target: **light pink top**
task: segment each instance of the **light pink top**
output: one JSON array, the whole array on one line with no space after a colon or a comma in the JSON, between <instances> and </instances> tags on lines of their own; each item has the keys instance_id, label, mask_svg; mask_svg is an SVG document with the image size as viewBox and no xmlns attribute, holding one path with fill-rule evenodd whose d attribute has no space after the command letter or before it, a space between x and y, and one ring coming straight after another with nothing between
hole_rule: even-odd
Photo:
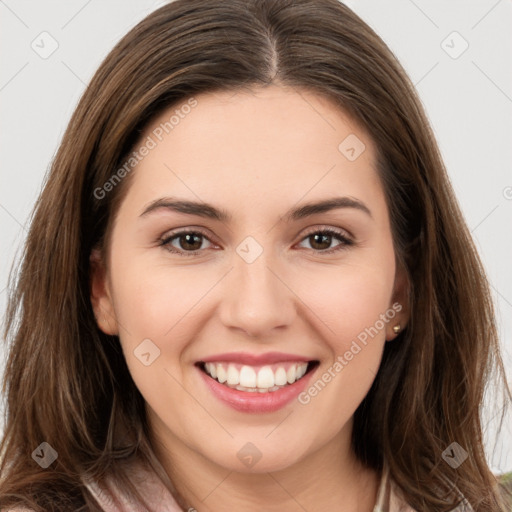
<instances>
[{"instance_id":1,"label":"light pink top","mask_svg":"<svg viewBox=\"0 0 512 512\"><path fill-rule=\"evenodd\" d=\"M152 506L151 512L183 512L183 509L177 503L172 495L155 473L149 471L144 468L139 468L137 477L137 481L140 482L138 489L144 497ZM400 492L389 476L388 469L385 465L382 475L378 490L376 503L373 512L416 512L411 508L404 501L400 499ZM130 509L130 504L127 498L121 495L116 487L111 487L113 493L123 506L115 506L111 497L102 492L98 492L97 486L93 485L87 486L102 507L105 512L135 512L133 505ZM195 509L191 508L184 512L195 512Z\"/></svg>"},{"instance_id":2,"label":"light pink top","mask_svg":"<svg viewBox=\"0 0 512 512\"><path fill-rule=\"evenodd\" d=\"M197 512L192 507L186 511L180 507L165 485L155 473L140 466L133 466L130 470L132 481L136 484L139 491L151 506L151 512ZM141 507L135 507L125 495L121 493L117 486L110 481L103 485L108 485L108 490L102 489L95 483L85 484L105 512L149 512ZM379 486L376 503L373 512L416 512L402 500L400 491L390 477L387 466L385 464ZM473 510L467 502L454 509L452 512L469 512ZM28 509L16 508L9 512L32 512Z\"/></svg>"}]
</instances>

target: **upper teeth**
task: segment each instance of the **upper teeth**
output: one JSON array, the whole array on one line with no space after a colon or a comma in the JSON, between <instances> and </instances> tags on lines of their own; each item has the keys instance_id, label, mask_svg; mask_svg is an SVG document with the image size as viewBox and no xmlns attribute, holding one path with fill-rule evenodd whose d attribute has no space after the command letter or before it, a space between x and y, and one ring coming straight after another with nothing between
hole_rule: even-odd
<instances>
[{"instance_id":1,"label":"upper teeth","mask_svg":"<svg viewBox=\"0 0 512 512\"><path fill-rule=\"evenodd\" d=\"M207 373L221 383L225 383L233 387L240 386L244 388L267 390L276 386L283 386L287 384L291 384L303 377L306 372L308 363L288 363L269 366L255 367L247 365L238 365L231 363L205 363L205 369Z\"/></svg>"}]
</instances>

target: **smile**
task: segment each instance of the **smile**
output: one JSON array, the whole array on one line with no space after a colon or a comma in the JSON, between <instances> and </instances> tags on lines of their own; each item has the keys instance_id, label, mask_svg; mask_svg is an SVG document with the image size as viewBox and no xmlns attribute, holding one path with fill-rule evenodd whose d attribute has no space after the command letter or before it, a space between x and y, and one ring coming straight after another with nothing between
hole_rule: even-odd
<instances>
[{"instance_id":1,"label":"smile","mask_svg":"<svg viewBox=\"0 0 512 512\"><path fill-rule=\"evenodd\" d=\"M255 356L244 354L219 355L196 363L201 379L209 392L222 403L238 411L246 413L270 413L278 410L290 403L303 391L320 362L316 360L308 360L302 357L285 357L281 354L274 353L260 356Z\"/></svg>"},{"instance_id":2,"label":"smile","mask_svg":"<svg viewBox=\"0 0 512 512\"><path fill-rule=\"evenodd\" d=\"M308 367L314 363L298 362L276 363L271 365L255 366L223 362L210 362L203 363L202 370L218 382L226 386L240 391L265 393L277 391L282 388L292 384L301 379L308 370Z\"/></svg>"}]
</instances>

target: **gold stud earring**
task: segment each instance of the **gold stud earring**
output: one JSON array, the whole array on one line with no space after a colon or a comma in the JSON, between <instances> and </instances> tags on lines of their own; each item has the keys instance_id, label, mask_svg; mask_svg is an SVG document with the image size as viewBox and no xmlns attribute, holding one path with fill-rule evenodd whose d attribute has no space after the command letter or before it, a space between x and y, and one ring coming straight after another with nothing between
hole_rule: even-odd
<instances>
[{"instance_id":1,"label":"gold stud earring","mask_svg":"<svg viewBox=\"0 0 512 512\"><path fill-rule=\"evenodd\" d=\"M401 328L402 327L398 324L399 325L395 325L393 328L394 333L397 334L400 332Z\"/></svg>"}]
</instances>

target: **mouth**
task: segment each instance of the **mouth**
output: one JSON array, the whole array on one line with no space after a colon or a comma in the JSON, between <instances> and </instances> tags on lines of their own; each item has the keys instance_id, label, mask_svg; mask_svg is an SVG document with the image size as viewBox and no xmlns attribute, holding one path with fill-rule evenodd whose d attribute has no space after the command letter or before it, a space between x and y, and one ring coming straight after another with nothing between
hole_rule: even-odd
<instances>
[{"instance_id":1,"label":"mouth","mask_svg":"<svg viewBox=\"0 0 512 512\"><path fill-rule=\"evenodd\" d=\"M252 365L223 361L197 362L196 366L207 376L218 383L228 388L247 393L273 393L289 387L302 380L307 375L314 371L319 364L319 360L309 361L291 361L262 365Z\"/></svg>"}]
</instances>

